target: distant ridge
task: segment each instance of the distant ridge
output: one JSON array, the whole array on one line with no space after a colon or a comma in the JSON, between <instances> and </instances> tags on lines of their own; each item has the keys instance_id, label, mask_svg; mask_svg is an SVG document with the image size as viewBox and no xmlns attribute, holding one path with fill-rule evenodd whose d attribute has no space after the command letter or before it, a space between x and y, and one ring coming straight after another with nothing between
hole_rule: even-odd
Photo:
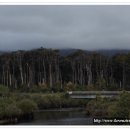
<instances>
[{"instance_id":1,"label":"distant ridge","mask_svg":"<svg viewBox=\"0 0 130 130\"><path fill-rule=\"evenodd\" d=\"M90 50L92 51L84 50L83 51L89 54L95 52L95 53L99 53L105 56L111 57L112 56L116 54L123 54L124 53L125 54L130 53L130 50L122 49L123 50L113 49L110 50L104 49L100 50ZM73 53L79 50L83 50L81 49L59 49L59 51L60 55L65 56Z\"/></svg>"},{"instance_id":2,"label":"distant ridge","mask_svg":"<svg viewBox=\"0 0 130 130\"><path fill-rule=\"evenodd\" d=\"M0 55L5 54L3 53L8 53L5 51L0 51Z\"/></svg>"},{"instance_id":3,"label":"distant ridge","mask_svg":"<svg viewBox=\"0 0 130 130\"><path fill-rule=\"evenodd\" d=\"M11 53L12 51L5 50L4 52L4 50L0 50L0 55L7 53Z\"/></svg>"},{"instance_id":4,"label":"distant ridge","mask_svg":"<svg viewBox=\"0 0 130 130\"><path fill-rule=\"evenodd\" d=\"M105 56L111 57L117 54L127 54L127 53L130 53L130 50L127 49L101 49L101 50L83 50L83 49L73 49L73 48L65 48L65 49L52 49L52 50L58 50L58 52L61 56L66 56L71 54L75 52L81 50L81 51L84 51L85 53L87 53L87 54L98 53L104 55ZM5 53L11 53L11 51L0 51L0 55L5 54ZM33 52L34 50L39 50L39 48L33 49ZM17 52L20 51L19 49L18 51L12 51L12 52ZM40 48L40 49L48 49L48 48ZM26 50L26 51L32 51L32 50ZM21 51L24 51L24 50L21 50Z\"/></svg>"},{"instance_id":5,"label":"distant ridge","mask_svg":"<svg viewBox=\"0 0 130 130\"><path fill-rule=\"evenodd\" d=\"M110 57L116 54L125 54L130 53L130 50L123 49L121 50L116 49L113 49L109 50L97 50L95 51L106 56L109 56Z\"/></svg>"}]
</instances>

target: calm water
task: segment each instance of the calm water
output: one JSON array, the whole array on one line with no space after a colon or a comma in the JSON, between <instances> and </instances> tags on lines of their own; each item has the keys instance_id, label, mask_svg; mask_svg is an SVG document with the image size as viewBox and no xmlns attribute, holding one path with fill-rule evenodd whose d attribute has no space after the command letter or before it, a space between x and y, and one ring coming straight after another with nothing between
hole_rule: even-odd
<instances>
[{"instance_id":1,"label":"calm water","mask_svg":"<svg viewBox=\"0 0 130 130\"><path fill-rule=\"evenodd\" d=\"M45 110L37 112L34 115L34 119L32 121L28 121L28 122L26 121L18 124L21 125L92 125L93 123L93 119L89 117L86 116L85 111L84 111L81 109L62 109L58 110Z\"/></svg>"}]
</instances>

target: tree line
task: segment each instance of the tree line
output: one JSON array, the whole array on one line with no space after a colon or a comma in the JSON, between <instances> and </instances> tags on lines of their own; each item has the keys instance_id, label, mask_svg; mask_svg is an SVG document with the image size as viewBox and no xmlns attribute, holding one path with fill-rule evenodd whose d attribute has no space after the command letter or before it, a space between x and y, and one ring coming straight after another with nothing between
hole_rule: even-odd
<instances>
[{"instance_id":1,"label":"tree line","mask_svg":"<svg viewBox=\"0 0 130 130\"><path fill-rule=\"evenodd\" d=\"M82 87L86 86L90 87L92 86L96 87L101 90L120 90L124 89L129 90L130 88L130 53L126 54L117 54L111 57L108 57L96 52L88 53L85 52L81 50L78 50L66 56L61 56L59 52L59 50L54 50L50 49L40 48L41 49L37 49L28 51L22 51L24 50L8 53L7 53L0 55L0 84L7 86L11 89L16 89L20 87L23 87L30 88L34 85L41 86L46 86L53 90L57 85L59 86L62 91L66 85L70 83L74 86L78 86Z\"/></svg>"}]
</instances>

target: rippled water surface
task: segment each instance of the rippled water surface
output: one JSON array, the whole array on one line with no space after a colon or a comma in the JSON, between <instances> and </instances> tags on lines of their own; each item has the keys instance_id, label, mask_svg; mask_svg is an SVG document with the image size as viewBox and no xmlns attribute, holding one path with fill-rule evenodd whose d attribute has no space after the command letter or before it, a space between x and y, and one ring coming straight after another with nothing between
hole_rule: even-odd
<instances>
[{"instance_id":1,"label":"rippled water surface","mask_svg":"<svg viewBox=\"0 0 130 130\"><path fill-rule=\"evenodd\" d=\"M31 121L26 121L18 124L21 125L92 125L93 123L93 119L89 117L87 117L84 110L80 109L61 109L59 110L45 110L37 112L34 115L34 119Z\"/></svg>"}]
</instances>

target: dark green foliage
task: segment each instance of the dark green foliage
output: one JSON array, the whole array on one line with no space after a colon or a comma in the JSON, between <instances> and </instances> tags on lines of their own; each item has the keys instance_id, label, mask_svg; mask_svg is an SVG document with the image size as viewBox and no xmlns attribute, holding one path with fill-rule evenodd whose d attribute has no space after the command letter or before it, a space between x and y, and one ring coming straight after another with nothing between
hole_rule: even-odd
<instances>
[{"instance_id":1,"label":"dark green foliage","mask_svg":"<svg viewBox=\"0 0 130 130\"><path fill-rule=\"evenodd\" d=\"M9 88L6 86L0 84L0 91L1 95L3 93L8 93L9 92Z\"/></svg>"},{"instance_id":2,"label":"dark green foliage","mask_svg":"<svg viewBox=\"0 0 130 130\"><path fill-rule=\"evenodd\" d=\"M78 99L77 100L69 98L69 96L65 93L50 93L46 94L40 93L12 93L8 96L10 97L0 97L0 120L6 120L10 122L16 122L23 119L32 119L33 115L34 112L38 110L49 109L58 108L58 109L62 108L79 107L85 107L87 103L87 101L86 100Z\"/></svg>"},{"instance_id":3,"label":"dark green foliage","mask_svg":"<svg viewBox=\"0 0 130 130\"><path fill-rule=\"evenodd\" d=\"M37 95L32 95L31 99L36 102L39 109L45 109L50 108L51 104L48 98L45 97L47 96Z\"/></svg>"},{"instance_id":4,"label":"dark green foliage","mask_svg":"<svg viewBox=\"0 0 130 130\"><path fill-rule=\"evenodd\" d=\"M105 86L107 86L106 82L107 81L103 78L98 77L96 82L96 86L94 87L97 87L97 90L106 90L107 87Z\"/></svg>"},{"instance_id":5,"label":"dark green foliage","mask_svg":"<svg viewBox=\"0 0 130 130\"><path fill-rule=\"evenodd\" d=\"M27 93L12 93L11 97L14 99L12 100L19 101L22 99L31 99L31 94Z\"/></svg>"},{"instance_id":6,"label":"dark green foliage","mask_svg":"<svg viewBox=\"0 0 130 130\"><path fill-rule=\"evenodd\" d=\"M65 92L70 91L86 91L87 90L87 86L84 86L76 84L76 85L71 82L69 82L65 84L64 87L64 91L67 91ZM90 86L89 85L89 87L90 87Z\"/></svg>"},{"instance_id":7,"label":"dark green foliage","mask_svg":"<svg viewBox=\"0 0 130 130\"><path fill-rule=\"evenodd\" d=\"M72 82L68 82L64 87L64 91L73 91L77 88L76 87Z\"/></svg>"},{"instance_id":8,"label":"dark green foliage","mask_svg":"<svg viewBox=\"0 0 130 130\"><path fill-rule=\"evenodd\" d=\"M54 83L53 91L56 92L62 92L63 90L61 87L61 83L59 82L55 82L57 83Z\"/></svg>"},{"instance_id":9,"label":"dark green foliage","mask_svg":"<svg viewBox=\"0 0 130 130\"><path fill-rule=\"evenodd\" d=\"M35 93L39 93L44 92L42 93L48 92L51 90L46 86L37 86L35 85L31 87L28 91L28 92Z\"/></svg>"},{"instance_id":10,"label":"dark green foliage","mask_svg":"<svg viewBox=\"0 0 130 130\"><path fill-rule=\"evenodd\" d=\"M11 107L14 106L11 104L15 104L15 100L14 102L13 98L8 97L10 98L4 97L0 97L0 119L10 117L10 113L8 116L9 110L9 108L12 109ZM15 110L13 111L15 112ZM11 113L11 110L10 111ZM15 114L16 113L14 113L14 114Z\"/></svg>"},{"instance_id":11,"label":"dark green foliage","mask_svg":"<svg viewBox=\"0 0 130 130\"><path fill-rule=\"evenodd\" d=\"M107 113L108 115L107 111L108 107L112 102L108 100L110 99L102 98L99 96L97 98L98 99L91 100L93 101L88 102L87 106L87 110L86 111L88 115L91 115L95 117L97 116L98 117L107 117Z\"/></svg>"},{"instance_id":12,"label":"dark green foliage","mask_svg":"<svg viewBox=\"0 0 130 130\"><path fill-rule=\"evenodd\" d=\"M36 109L37 111L37 104L31 100L29 99L24 99L22 100L17 103L18 107L22 110L22 114L30 114L34 112Z\"/></svg>"},{"instance_id":13,"label":"dark green foliage","mask_svg":"<svg viewBox=\"0 0 130 130\"><path fill-rule=\"evenodd\" d=\"M17 108L19 107L15 105L17 104L10 104L6 106L5 111L5 116L9 118L12 117L17 117L21 115L22 114L22 110L19 108Z\"/></svg>"},{"instance_id":14,"label":"dark green foliage","mask_svg":"<svg viewBox=\"0 0 130 130\"><path fill-rule=\"evenodd\" d=\"M112 57L107 57L95 52L91 53L87 53L81 50L78 50L71 54L66 56L60 56L58 49L57 51L50 49L41 48L29 51L19 51L6 54L0 55L0 84L6 85L9 89L13 91L17 90L20 92L46 92L50 91L57 92L65 90L65 91L70 90L86 90L87 86L94 86L95 90L130 90L130 79L129 81L130 73L130 53L126 54L117 54ZM67 86L68 83L72 83L73 85ZM0 91L7 91L3 90L0 86Z\"/></svg>"},{"instance_id":15,"label":"dark green foliage","mask_svg":"<svg viewBox=\"0 0 130 130\"><path fill-rule=\"evenodd\" d=\"M86 106L87 101L82 99L75 99L77 100L69 98L66 94L63 94L57 93L55 94L46 94L42 95L36 94L38 95L32 95L31 99L37 103L39 109L44 109L55 108L59 108L74 107L81 107Z\"/></svg>"},{"instance_id":16,"label":"dark green foliage","mask_svg":"<svg viewBox=\"0 0 130 130\"><path fill-rule=\"evenodd\" d=\"M118 98L114 100L112 100L103 98L102 99L99 95L98 98L88 102L87 107L86 113L90 115L95 117L96 116L100 117L113 118L117 118L115 119L121 118L126 119L124 118L129 118L130 116L130 95L129 93L124 91L125 92L122 92Z\"/></svg>"},{"instance_id":17,"label":"dark green foliage","mask_svg":"<svg viewBox=\"0 0 130 130\"><path fill-rule=\"evenodd\" d=\"M120 93L122 94L120 95L118 100L117 103L116 103L113 105L109 107L109 115L110 117L123 118L129 118L130 112L130 108L129 110L130 106L130 94L129 93L124 91L125 92Z\"/></svg>"},{"instance_id":18,"label":"dark green foliage","mask_svg":"<svg viewBox=\"0 0 130 130\"><path fill-rule=\"evenodd\" d=\"M129 93L125 91L123 91L120 96L119 98L118 107L119 105L122 109L123 107L126 108L130 108L130 93Z\"/></svg>"},{"instance_id":19,"label":"dark green foliage","mask_svg":"<svg viewBox=\"0 0 130 130\"><path fill-rule=\"evenodd\" d=\"M113 118L122 118L120 119L125 118L123 119L128 118L129 118L129 109L124 107L119 107L118 104L114 104L110 106L109 105L108 112L108 117Z\"/></svg>"}]
</instances>

